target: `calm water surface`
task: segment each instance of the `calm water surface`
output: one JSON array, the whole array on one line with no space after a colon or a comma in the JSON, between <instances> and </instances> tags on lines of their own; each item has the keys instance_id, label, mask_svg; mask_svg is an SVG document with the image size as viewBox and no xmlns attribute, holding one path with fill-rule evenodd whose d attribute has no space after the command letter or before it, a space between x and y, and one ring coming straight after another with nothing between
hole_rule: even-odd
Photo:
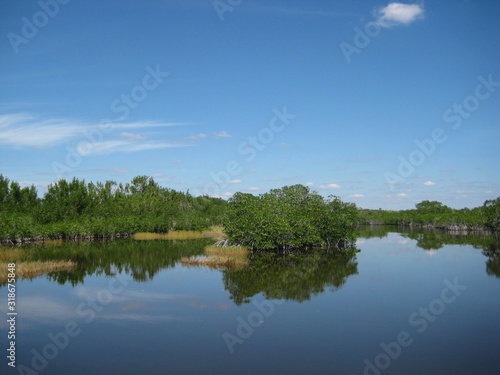
<instances>
[{"instance_id":1,"label":"calm water surface","mask_svg":"<svg viewBox=\"0 0 500 375\"><path fill-rule=\"evenodd\" d=\"M128 374L438 374L500 374L500 249L494 237L451 235L442 232L406 231L392 227L376 227L362 230L357 242L358 253L354 257L325 254L282 256L254 255L249 268L227 271L184 267L179 262L180 257L199 254L210 240L154 241L117 240L106 243L71 244L60 246L39 246L35 249L38 259L56 259L70 256L80 264L76 271L56 273L31 280L17 280L17 369L10 368L4 355L0 365L0 374L36 373L53 375ZM6 352L7 322L1 319L2 352ZM2 284L0 313L5 317L7 288Z\"/></svg>"}]
</instances>

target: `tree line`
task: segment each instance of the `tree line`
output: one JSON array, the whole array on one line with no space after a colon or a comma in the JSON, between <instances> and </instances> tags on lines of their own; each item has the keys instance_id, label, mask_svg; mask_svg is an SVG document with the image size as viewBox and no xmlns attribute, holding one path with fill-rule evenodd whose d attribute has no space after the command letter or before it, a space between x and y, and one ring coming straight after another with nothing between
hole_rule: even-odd
<instances>
[{"instance_id":1,"label":"tree line","mask_svg":"<svg viewBox=\"0 0 500 375\"><path fill-rule=\"evenodd\" d=\"M24 187L0 174L0 240L36 237L60 238L80 236L110 236L120 233L151 232L167 232L173 230L201 230L216 225L222 225L231 242L247 246L253 249L272 249L285 250L321 247L341 247L349 245L354 240L356 224L387 224L407 226L426 226L456 230L488 230L500 234L500 197L494 200L487 200L482 206L474 208L453 209L437 201L421 201L414 209L398 211L362 209L351 203L347 203L335 196L325 198L303 185L286 186L258 196L245 193L237 193L227 201L207 196L194 197L188 192L181 192L158 185L151 176L138 176L124 184L111 181L93 183L75 178L69 181L63 179L48 186L47 192L40 198L34 186Z\"/></svg>"},{"instance_id":2,"label":"tree line","mask_svg":"<svg viewBox=\"0 0 500 375\"><path fill-rule=\"evenodd\" d=\"M118 233L151 232L167 232L171 230L201 230L212 226L221 224L225 203L222 199L205 196L195 197L186 192L181 192L158 185L151 176L137 176L129 183L122 184L111 181L93 183L73 178L70 182L63 179L50 185L43 197L38 197L35 186L23 187L0 174L0 239L13 239L35 237L111 236Z\"/></svg>"},{"instance_id":3,"label":"tree line","mask_svg":"<svg viewBox=\"0 0 500 375\"><path fill-rule=\"evenodd\" d=\"M381 224L428 227L442 228L450 230L463 230L467 231L482 230L488 230L498 234L500 233L500 197L493 200L486 200L482 206L473 208L452 209L440 202L425 200L417 204L414 209L400 211L361 209L359 211L360 224Z\"/></svg>"}]
</instances>

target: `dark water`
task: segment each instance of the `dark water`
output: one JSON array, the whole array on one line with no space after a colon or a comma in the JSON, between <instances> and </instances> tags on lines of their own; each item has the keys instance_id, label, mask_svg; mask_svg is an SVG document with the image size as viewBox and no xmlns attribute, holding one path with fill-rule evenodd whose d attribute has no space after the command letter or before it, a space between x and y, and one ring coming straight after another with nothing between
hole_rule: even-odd
<instances>
[{"instance_id":1,"label":"dark water","mask_svg":"<svg viewBox=\"0 0 500 375\"><path fill-rule=\"evenodd\" d=\"M16 369L7 366L7 321L3 318L0 323L2 348L1 374L254 374L454 374L500 374L500 252L498 241L488 236L449 235L442 232L402 231L392 227L363 228L357 241L358 254L340 256L324 253L288 256L254 255L249 268L227 271L183 267L179 262L180 257L199 254L210 240L145 241L119 240L103 243L70 244L61 246L37 246L33 252L37 259L74 259L79 265L75 271L57 273L17 282ZM7 318L7 289L4 284L0 289L1 300L0 313Z\"/></svg>"}]
</instances>

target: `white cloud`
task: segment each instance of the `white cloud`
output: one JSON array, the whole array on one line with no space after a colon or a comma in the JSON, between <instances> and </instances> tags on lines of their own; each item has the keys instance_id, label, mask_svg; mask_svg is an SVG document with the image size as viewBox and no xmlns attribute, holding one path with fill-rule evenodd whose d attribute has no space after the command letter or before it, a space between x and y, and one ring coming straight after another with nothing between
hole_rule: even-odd
<instances>
[{"instance_id":1,"label":"white cloud","mask_svg":"<svg viewBox=\"0 0 500 375\"><path fill-rule=\"evenodd\" d=\"M87 143L82 143L77 147L77 151L80 155L103 154L107 154L115 152L133 152L151 150L168 148L179 147L185 147L186 145L173 144L158 142L139 143L135 142L123 141L103 141L105 142Z\"/></svg>"},{"instance_id":2,"label":"white cloud","mask_svg":"<svg viewBox=\"0 0 500 375\"><path fill-rule=\"evenodd\" d=\"M189 136L189 139L194 139L192 140L200 139L208 137L208 135L203 133L199 133L199 134Z\"/></svg>"},{"instance_id":3,"label":"white cloud","mask_svg":"<svg viewBox=\"0 0 500 375\"><path fill-rule=\"evenodd\" d=\"M306 186L310 186L308 187L313 186L314 186L314 183L312 182L308 182L304 185Z\"/></svg>"},{"instance_id":4,"label":"white cloud","mask_svg":"<svg viewBox=\"0 0 500 375\"><path fill-rule=\"evenodd\" d=\"M48 146L59 142L68 140L82 135L86 128L81 124L76 123L66 120L61 119L41 120L26 114L15 114L13 115L6 115L0 116L0 144L5 144L13 146Z\"/></svg>"},{"instance_id":5,"label":"white cloud","mask_svg":"<svg viewBox=\"0 0 500 375\"><path fill-rule=\"evenodd\" d=\"M145 122L119 123L111 123L107 126L97 123L87 123L76 120L61 118L42 119L33 115L22 113L15 113L0 116L0 144L16 147L47 147L72 141L87 141L84 143L89 143L87 138L100 140L94 143L98 149L100 143L104 143L105 146L110 146L101 140L106 138L116 137L112 130L125 129L132 129L186 125L182 123L164 123L144 121ZM140 140L136 134L124 132L119 134L129 139L133 137L137 140ZM108 141L106 142L123 142L121 141Z\"/></svg>"},{"instance_id":6,"label":"white cloud","mask_svg":"<svg viewBox=\"0 0 500 375\"><path fill-rule=\"evenodd\" d=\"M228 138L226 137L231 137L231 136L228 132L224 130L225 131L217 132L213 132L213 135L218 138L224 137Z\"/></svg>"},{"instance_id":7,"label":"white cloud","mask_svg":"<svg viewBox=\"0 0 500 375\"><path fill-rule=\"evenodd\" d=\"M329 183L331 184L323 185L319 186L320 189L340 189L341 187L340 185L333 183Z\"/></svg>"},{"instance_id":8,"label":"white cloud","mask_svg":"<svg viewBox=\"0 0 500 375\"><path fill-rule=\"evenodd\" d=\"M435 186L436 184L437 183L430 181L424 182L424 185L427 186Z\"/></svg>"},{"instance_id":9,"label":"white cloud","mask_svg":"<svg viewBox=\"0 0 500 375\"><path fill-rule=\"evenodd\" d=\"M377 17L377 23L383 27L389 28L395 26L403 24L406 25L411 23L418 19L423 18L424 10L423 5L415 4L406 4L395 2L391 2L387 6L380 8L376 11Z\"/></svg>"},{"instance_id":10,"label":"white cloud","mask_svg":"<svg viewBox=\"0 0 500 375\"><path fill-rule=\"evenodd\" d=\"M142 122L120 123L113 123L109 126L113 129L126 129L135 128L133 129L140 128L147 128L162 127L179 126L188 125L188 123L167 123L148 121L142 121Z\"/></svg>"},{"instance_id":11,"label":"white cloud","mask_svg":"<svg viewBox=\"0 0 500 375\"><path fill-rule=\"evenodd\" d=\"M235 184L240 183L243 181L239 179L234 179L236 180L232 180L227 183L231 184Z\"/></svg>"},{"instance_id":12,"label":"white cloud","mask_svg":"<svg viewBox=\"0 0 500 375\"><path fill-rule=\"evenodd\" d=\"M407 194L403 193L399 193L398 195L397 193L397 197L404 198L402 197L407 197Z\"/></svg>"},{"instance_id":13,"label":"white cloud","mask_svg":"<svg viewBox=\"0 0 500 375\"><path fill-rule=\"evenodd\" d=\"M121 133L119 135L126 138L130 140L142 140L147 138L147 137L136 134L125 132Z\"/></svg>"},{"instance_id":14,"label":"white cloud","mask_svg":"<svg viewBox=\"0 0 500 375\"><path fill-rule=\"evenodd\" d=\"M259 191L262 189L258 187L249 187L248 190L251 191Z\"/></svg>"},{"instance_id":15,"label":"white cloud","mask_svg":"<svg viewBox=\"0 0 500 375\"><path fill-rule=\"evenodd\" d=\"M349 196L349 197L356 198L361 198L366 197L362 194L352 194L350 195Z\"/></svg>"}]
</instances>

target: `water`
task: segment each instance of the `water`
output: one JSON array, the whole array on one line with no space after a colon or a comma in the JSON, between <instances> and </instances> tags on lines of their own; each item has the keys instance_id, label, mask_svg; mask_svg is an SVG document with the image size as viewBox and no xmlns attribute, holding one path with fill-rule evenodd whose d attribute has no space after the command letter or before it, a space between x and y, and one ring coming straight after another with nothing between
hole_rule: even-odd
<instances>
[{"instance_id":1,"label":"water","mask_svg":"<svg viewBox=\"0 0 500 375\"><path fill-rule=\"evenodd\" d=\"M255 256L249 269L225 271L185 267L179 264L180 257L201 254L209 240L146 241L118 240L105 243L70 244L61 246L39 246L33 251L38 259L58 259L69 254L80 263L76 271L59 273L17 282L17 304L16 369L10 368L4 355L0 365L1 374L195 374L447 374L498 374L500 369L499 343L500 323L500 249L495 239L487 236L454 236L438 231L402 231L393 226L363 229L357 242L358 253L353 257L318 253L311 256ZM2 316L7 317L6 288L5 284L0 288ZM0 321L2 349L6 353L7 321Z\"/></svg>"}]
</instances>

